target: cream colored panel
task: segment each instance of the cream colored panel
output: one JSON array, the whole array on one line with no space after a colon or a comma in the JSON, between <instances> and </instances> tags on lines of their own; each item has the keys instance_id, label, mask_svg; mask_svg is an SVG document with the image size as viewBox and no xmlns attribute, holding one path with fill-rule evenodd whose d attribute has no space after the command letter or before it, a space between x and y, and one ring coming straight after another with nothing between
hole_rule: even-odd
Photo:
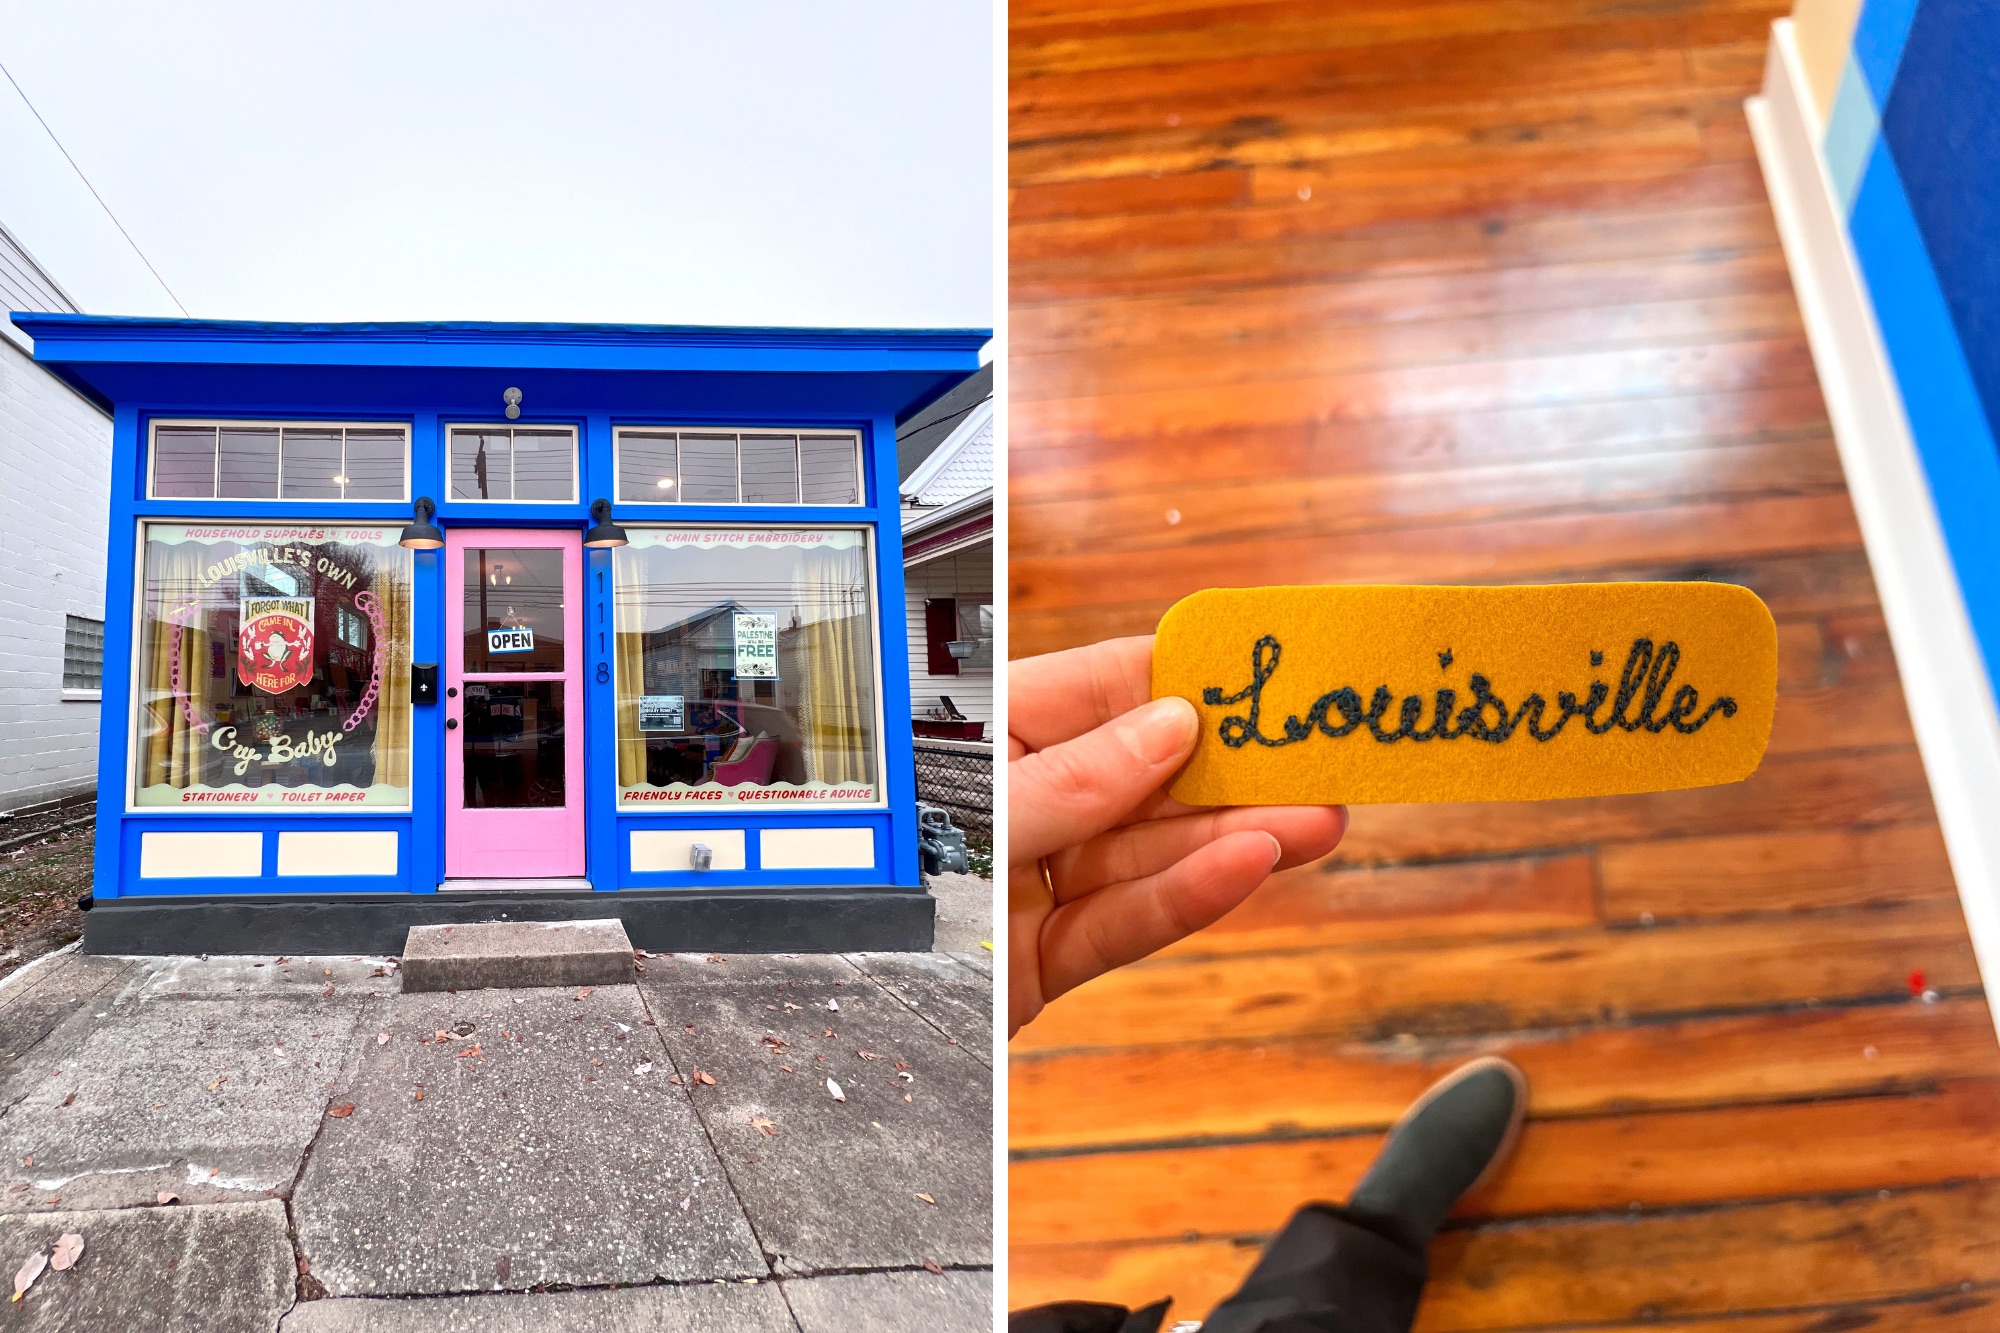
<instances>
[{"instance_id":1,"label":"cream colored panel","mask_svg":"<svg viewBox=\"0 0 2000 1333\"><path fill-rule=\"evenodd\" d=\"M712 851L712 870L742 870L746 867L745 836L743 829L673 829L669 830L634 830L631 835L631 867L634 872L683 872L692 870L691 852L695 843L705 843Z\"/></svg>"},{"instance_id":2,"label":"cream colored panel","mask_svg":"<svg viewBox=\"0 0 2000 1333\"><path fill-rule=\"evenodd\" d=\"M279 834L277 873L282 876L391 876L397 873L398 835L394 830L350 830L335 831L283 832Z\"/></svg>"},{"instance_id":3,"label":"cream colored panel","mask_svg":"<svg viewBox=\"0 0 2000 1333\"><path fill-rule=\"evenodd\" d=\"M762 868L768 870L874 868L874 829L865 827L767 829L760 834L760 860Z\"/></svg>"},{"instance_id":4,"label":"cream colored panel","mask_svg":"<svg viewBox=\"0 0 2000 1333\"><path fill-rule=\"evenodd\" d=\"M141 835L140 877L146 878L259 877L262 873L262 834L255 832L146 832Z\"/></svg>"},{"instance_id":5,"label":"cream colored panel","mask_svg":"<svg viewBox=\"0 0 2000 1333\"><path fill-rule=\"evenodd\" d=\"M1829 119L1838 86L1849 57L1862 0L1797 0L1793 14L1797 43L1822 128Z\"/></svg>"}]
</instances>

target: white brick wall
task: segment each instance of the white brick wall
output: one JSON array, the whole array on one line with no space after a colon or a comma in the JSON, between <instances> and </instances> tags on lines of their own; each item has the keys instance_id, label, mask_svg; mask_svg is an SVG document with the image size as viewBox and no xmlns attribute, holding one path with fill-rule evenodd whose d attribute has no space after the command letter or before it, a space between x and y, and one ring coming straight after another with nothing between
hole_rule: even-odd
<instances>
[{"instance_id":1,"label":"white brick wall","mask_svg":"<svg viewBox=\"0 0 2000 1333\"><path fill-rule=\"evenodd\" d=\"M35 363L11 341L0 337L0 809L10 809L88 788L95 780L99 709L95 702L64 700L62 674L66 614L102 620L111 438L111 420Z\"/></svg>"}]
</instances>

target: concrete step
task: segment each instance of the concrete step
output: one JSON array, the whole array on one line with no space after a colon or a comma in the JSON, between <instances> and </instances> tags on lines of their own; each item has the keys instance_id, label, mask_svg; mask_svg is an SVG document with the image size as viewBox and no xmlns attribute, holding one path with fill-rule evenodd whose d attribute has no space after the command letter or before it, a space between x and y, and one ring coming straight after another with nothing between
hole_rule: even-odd
<instances>
[{"instance_id":1,"label":"concrete step","mask_svg":"<svg viewBox=\"0 0 2000 1333\"><path fill-rule=\"evenodd\" d=\"M622 922L616 918L553 922L496 921L410 927L402 956L403 991L410 992L512 987L604 985L631 982L635 978L633 949Z\"/></svg>"}]
</instances>

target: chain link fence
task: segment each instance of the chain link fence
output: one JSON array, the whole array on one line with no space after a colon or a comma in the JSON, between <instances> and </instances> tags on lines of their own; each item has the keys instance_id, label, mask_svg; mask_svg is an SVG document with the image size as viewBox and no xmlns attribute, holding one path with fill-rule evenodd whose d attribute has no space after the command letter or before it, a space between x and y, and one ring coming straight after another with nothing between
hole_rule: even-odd
<instances>
[{"instance_id":1,"label":"chain link fence","mask_svg":"<svg viewBox=\"0 0 2000 1333\"><path fill-rule=\"evenodd\" d=\"M992 743L951 741L919 738L914 741L918 796L921 801L946 809L955 825L969 833L991 837L994 828Z\"/></svg>"}]
</instances>

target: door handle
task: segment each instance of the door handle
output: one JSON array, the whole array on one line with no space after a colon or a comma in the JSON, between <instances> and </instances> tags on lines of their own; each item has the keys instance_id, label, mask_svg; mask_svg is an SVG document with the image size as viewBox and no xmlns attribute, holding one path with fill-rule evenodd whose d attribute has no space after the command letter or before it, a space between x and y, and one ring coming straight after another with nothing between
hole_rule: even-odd
<instances>
[{"instance_id":1,"label":"door handle","mask_svg":"<svg viewBox=\"0 0 2000 1333\"><path fill-rule=\"evenodd\" d=\"M447 730L455 729L459 726L457 718L448 718L445 723Z\"/></svg>"}]
</instances>

